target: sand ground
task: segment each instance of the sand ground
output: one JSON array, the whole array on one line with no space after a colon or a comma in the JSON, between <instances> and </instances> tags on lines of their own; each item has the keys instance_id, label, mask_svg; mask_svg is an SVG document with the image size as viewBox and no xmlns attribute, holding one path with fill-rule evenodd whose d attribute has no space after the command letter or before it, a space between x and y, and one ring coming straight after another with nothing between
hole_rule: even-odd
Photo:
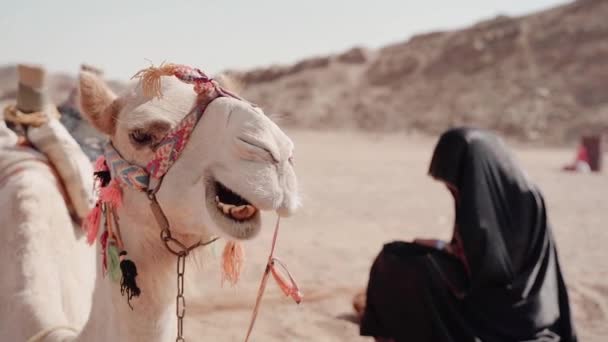
<instances>
[{"instance_id":1,"label":"sand ground","mask_svg":"<svg viewBox=\"0 0 608 342\"><path fill-rule=\"evenodd\" d=\"M270 282L251 341L371 341L358 336L358 326L349 321L352 311L351 300L354 293L366 284L370 264L384 242L397 239L409 240L415 237L435 237L447 239L451 236L453 209L450 195L443 187L425 175L435 141L429 138L400 135L378 135L347 132L318 132L291 130L290 134L296 145L296 168L300 180L304 203L302 210L293 217L282 222L277 253L288 265L303 289L305 301L299 306L281 297L278 288ZM573 149L564 149L518 146L513 148L516 156L534 181L540 186L547 201L549 217L554 229L560 256L569 288L577 328L582 341L599 342L608 339L608 251L605 246L608 242L608 232L604 223L608 221L608 201L604 197L608 188L608 178L604 175L562 173L558 169L573 157ZM196 337L189 340L219 341L242 341L247 327L251 308L269 247L273 224L273 217L265 217L265 228L258 239L246 244L248 259L242 282L235 288L219 286L217 267L207 267L205 287L197 286L196 290L201 292L203 305L189 305L187 330Z\"/></svg>"}]
</instances>

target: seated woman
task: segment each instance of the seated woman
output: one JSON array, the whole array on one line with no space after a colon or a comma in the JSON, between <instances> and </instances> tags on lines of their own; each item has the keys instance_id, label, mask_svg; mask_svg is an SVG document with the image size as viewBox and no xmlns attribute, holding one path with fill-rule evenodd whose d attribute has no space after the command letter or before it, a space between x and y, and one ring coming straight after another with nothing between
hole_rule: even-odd
<instances>
[{"instance_id":1,"label":"seated woman","mask_svg":"<svg viewBox=\"0 0 608 342\"><path fill-rule=\"evenodd\" d=\"M455 221L452 241L448 243L432 240L416 240L412 243L396 242L386 244L372 266L361 324L361 335L376 337L376 341L413 342L438 341L462 342L473 341L550 341L573 342L576 338L570 315L568 296L559 265L555 242L547 218L543 197L514 161L501 140L492 134L478 129L461 128L449 130L442 135L434 151L429 173L435 179L445 183L455 200Z\"/></svg>"}]
</instances>

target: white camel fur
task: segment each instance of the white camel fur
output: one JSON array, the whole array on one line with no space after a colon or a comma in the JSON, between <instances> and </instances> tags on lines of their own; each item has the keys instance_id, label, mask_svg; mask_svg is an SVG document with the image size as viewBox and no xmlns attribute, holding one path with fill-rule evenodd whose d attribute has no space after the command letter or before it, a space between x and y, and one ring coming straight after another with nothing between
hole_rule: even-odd
<instances>
[{"instance_id":1,"label":"white camel fur","mask_svg":"<svg viewBox=\"0 0 608 342\"><path fill-rule=\"evenodd\" d=\"M101 249L87 246L71 224L53 175L46 169L31 167L13 177L7 185L0 188L0 226L3 232L0 253L4 260L0 285L0 330L4 340L23 341L42 329L60 325L83 327L76 335L66 330L56 330L43 341L167 341L175 339L176 258L165 249L159 237L159 228L150 209L145 193L123 187L123 205L117 210L125 249L138 268L137 282L142 291L141 297L132 299L134 310L130 309L117 284L101 274ZM170 223L173 236L185 243L208 240L215 236L231 239L251 239L259 232L261 225L260 210L275 211L283 217L292 214L299 206L297 181L292 164L293 143L261 110L245 102L230 98L218 98L209 105L180 157L165 176L157 198ZM119 98L93 73L83 72L80 78L81 105L84 114L97 129L108 135L115 148L127 161L144 167L153 157L154 144L195 106L196 95L190 86L170 77L162 77L162 99L152 99L144 96L138 84ZM226 190L244 199L256 209L254 215L236 220L230 211L226 212L220 191ZM186 267L190 275L197 271L192 259L201 258L202 247L188 257ZM191 340L204 340L204 336L185 336Z\"/></svg>"}]
</instances>

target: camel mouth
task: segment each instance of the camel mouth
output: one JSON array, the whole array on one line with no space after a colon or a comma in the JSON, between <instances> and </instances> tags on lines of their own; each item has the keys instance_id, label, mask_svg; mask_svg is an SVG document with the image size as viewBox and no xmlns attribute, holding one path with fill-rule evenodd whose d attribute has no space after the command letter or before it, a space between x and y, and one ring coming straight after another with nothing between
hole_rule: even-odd
<instances>
[{"instance_id":1,"label":"camel mouth","mask_svg":"<svg viewBox=\"0 0 608 342\"><path fill-rule=\"evenodd\" d=\"M240 222L251 220L259 212L258 208L253 205L237 193L218 181L214 181L215 193L216 194L215 199L216 208L225 216L233 220Z\"/></svg>"},{"instance_id":2,"label":"camel mouth","mask_svg":"<svg viewBox=\"0 0 608 342\"><path fill-rule=\"evenodd\" d=\"M256 236L261 229L261 214L259 209L249 201L227 186L211 177L207 182L206 191L206 206L212 220L220 231L236 239L250 239Z\"/></svg>"}]
</instances>

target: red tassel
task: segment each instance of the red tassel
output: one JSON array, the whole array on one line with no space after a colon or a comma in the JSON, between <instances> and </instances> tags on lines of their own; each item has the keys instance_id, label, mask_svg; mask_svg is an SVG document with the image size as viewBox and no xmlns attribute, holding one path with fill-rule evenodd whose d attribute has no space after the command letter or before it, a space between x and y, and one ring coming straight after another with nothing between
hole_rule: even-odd
<instances>
[{"instance_id":1,"label":"red tassel","mask_svg":"<svg viewBox=\"0 0 608 342\"><path fill-rule=\"evenodd\" d=\"M100 189L100 201L110 205L113 209L120 207L122 204L122 190L118 182L114 178L107 186Z\"/></svg>"},{"instance_id":2,"label":"red tassel","mask_svg":"<svg viewBox=\"0 0 608 342\"><path fill-rule=\"evenodd\" d=\"M95 242L100 225L101 213L100 202L90 211L85 220L83 224L83 228L87 234L87 242L90 246Z\"/></svg>"},{"instance_id":3,"label":"red tassel","mask_svg":"<svg viewBox=\"0 0 608 342\"><path fill-rule=\"evenodd\" d=\"M232 241L228 241L225 246L223 253L222 260L222 286L225 280L231 283L232 287L238 283L243 266L245 260L244 249L241 243L236 242Z\"/></svg>"}]
</instances>

